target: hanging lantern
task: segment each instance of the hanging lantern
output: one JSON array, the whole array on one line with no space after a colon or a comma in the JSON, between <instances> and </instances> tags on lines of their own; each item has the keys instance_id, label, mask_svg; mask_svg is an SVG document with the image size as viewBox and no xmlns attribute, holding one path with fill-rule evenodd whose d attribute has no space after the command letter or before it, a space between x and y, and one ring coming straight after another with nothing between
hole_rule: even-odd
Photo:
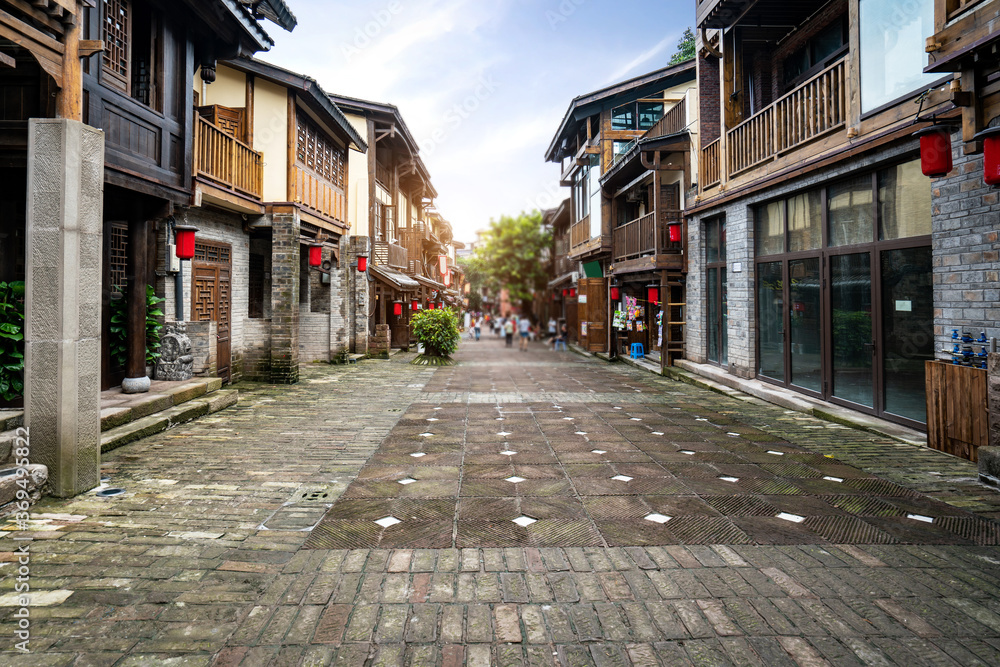
<instances>
[{"instance_id":1,"label":"hanging lantern","mask_svg":"<svg viewBox=\"0 0 1000 667\"><path fill-rule=\"evenodd\" d=\"M195 235L198 230L195 226L179 225L174 226L175 236L175 253L178 258L184 260L193 258L195 253Z\"/></svg>"},{"instance_id":2,"label":"hanging lantern","mask_svg":"<svg viewBox=\"0 0 1000 667\"><path fill-rule=\"evenodd\" d=\"M411 310L414 311L418 311L419 309L419 300L417 299L413 299L411 303Z\"/></svg>"},{"instance_id":3,"label":"hanging lantern","mask_svg":"<svg viewBox=\"0 0 1000 667\"><path fill-rule=\"evenodd\" d=\"M658 287L651 286L647 288L647 297L649 302L655 304L659 303L659 291Z\"/></svg>"},{"instance_id":4,"label":"hanging lantern","mask_svg":"<svg viewBox=\"0 0 1000 667\"><path fill-rule=\"evenodd\" d=\"M444 282L443 284L448 288L451 284L452 280L450 271L449 271L445 273L443 278Z\"/></svg>"},{"instance_id":5,"label":"hanging lantern","mask_svg":"<svg viewBox=\"0 0 1000 667\"><path fill-rule=\"evenodd\" d=\"M1000 127L989 128L975 135L975 139L982 139L983 143L983 156L984 182L989 185L1000 185Z\"/></svg>"},{"instance_id":6,"label":"hanging lantern","mask_svg":"<svg viewBox=\"0 0 1000 667\"><path fill-rule=\"evenodd\" d=\"M439 255L439 272L443 277L448 271L448 259L447 255Z\"/></svg>"},{"instance_id":7,"label":"hanging lantern","mask_svg":"<svg viewBox=\"0 0 1000 667\"><path fill-rule=\"evenodd\" d=\"M576 288L570 288L569 293L570 298L574 298L577 296L577 292Z\"/></svg>"},{"instance_id":8,"label":"hanging lantern","mask_svg":"<svg viewBox=\"0 0 1000 667\"><path fill-rule=\"evenodd\" d=\"M402 315L403 311L403 305L402 301L393 301L393 314L398 317Z\"/></svg>"},{"instance_id":9,"label":"hanging lantern","mask_svg":"<svg viewBox=\"0 0 1000 667\"><path fill-rule=\"evenodd\" d=\"M920 145L921 168L924 175L935 178L939 178L948 174L953 167L951 144L951 133L953 129L951 126L933 125L915 132L914 136L919 137Z\"/></svg>"},{"instance_id":10,"label":"hanging lantern","mask_svg":"<svg viewBox=\"0 0 1000 667\"><path fill-rule=\"evenodd\" d=\"M669 238L670 242L680 242L681 238L682 228L680 224L670 224L668 226Z\"/></svg>"},{"instance_id":11,"label":"hanging lantern","mask_svg":"<svg viewBox=\"0 0 1000 667\"><path fill-rule=\"evenodd\" d=\"M435 304L434 302L429 302L428 305L428 310L435 310L436 305Z\"/></svg>"},{"instance_id":12,"label":"hanging lantern","mask_svg":"<svg viewBox=\"0 0 1000 667\"><path fill-rule=\"evenodd\" d=\"M367 269L368 256L364 255L359 255L357 259L357 270L360 272L365 272Z\"/></svg>"},{"instance_id":13,"label":"hanging lantern","mask_svg":"<svg viewBox=\"0 0 1000 667\"><path fill-rule=\"evenodd\" d=\"M309 266L315 268L322 266L322 252L323 248L322 244L316 243L309 245Z\"/></svg>"},{"instance_id":14,"label":"hanging lantern","mask_svg":"<svg viewBox=\"0 0 1000 667\"><path fill-rule=\"evenodd\" d=\"M620 288L616 286L612 286L610 289L610 296L612 301L618 301L620 298Z\"/></svg>"},{"instance_id":15,"label":"hanging lantern","mask_svg":"<svg viewBox=\"0 0 1000 667\"><path fill-rule=\"evenodd\" d=\"M564 288L562 291L562 295L564 298L569 296L569 290L568 288Z\"/></svg>"}]
</instances>

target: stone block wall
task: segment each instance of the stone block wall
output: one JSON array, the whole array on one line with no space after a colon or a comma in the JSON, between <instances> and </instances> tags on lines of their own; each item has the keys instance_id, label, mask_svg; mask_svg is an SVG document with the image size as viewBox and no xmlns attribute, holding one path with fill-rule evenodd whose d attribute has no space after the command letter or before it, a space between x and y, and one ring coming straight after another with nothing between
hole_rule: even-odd
<instances>
[{"instance_id":1,"label":"stone block wall","mask_svg":"<svg viewBox=\"0 0 1000 667\"><path fill-rule=\"evenodd\" d=\"M935 310L934 317L935 350L951 349L951 329L969 330L977 336L982 330L990 337L1000 337L1000 206L997 189L984 183L982 155L967 156L963 155L960 132L953 136L954 169L949 175L933 182L933 275Z\"/></svg>"},{"instance_id":2,"label":"stone block wall","mask_svg":"<svg viewBox=\"0 0 1000 667\"><path fill-rule=\"evenodd\" d=\"M347 305L349 348L355 353L368 354L371 299L371 291L368 274L356 271L357 258L359 254L370 256L370 239L365 236L352 236L347 242L347 253L341 255L344 260L344 273L349 303Z\"/></svg>"},{"instance_id":3,"label":"stone block wall","mask_svg":"<svg viewBox=\"0 0 1000 667\"><path fill-rule=\"evenodd\" d=\"M243 373L244 379L263 382L270 382L271 364L270 339L271 335L271 322L267 319L253 319L247 318L244 322L245 339Z\"/></svg>"},{"instance_id":4,"label":"stone block wall","mask_svg":"<svg viewBox=\"0 0 1000 667\"><path fill-rule=\"evenodd\" d=\"M215 377L217 372L217 363L218 359L217 350L217 323L213 321L205 321L203 322L188 322L186 326L188 335L192 343L193 371L196 376L203 377Z\"/></svg>"},{"instance_id":5,"label":"stone block wall","mask_svg":"<svg viewBox=\"0 0 1000 667\"><path fill-rule=\"evenodd\" d=\"M391 347L391 331L389 325L385 324L378 324L376 327L376 333L370 337L369 346L369 354L378 357L388 357Z\"/></svg>"},{"instance_id":6,"label":"stone block wall","mask_svg":"<svg viewBox=\"0 0 1000 667\"><path fill-rule=\"evenodd\" d=\"M317 361L329 362L331 358L330 317L325 313L302 312L299 318L299 363L309 363Z\"/></svg>"}]
</instances>

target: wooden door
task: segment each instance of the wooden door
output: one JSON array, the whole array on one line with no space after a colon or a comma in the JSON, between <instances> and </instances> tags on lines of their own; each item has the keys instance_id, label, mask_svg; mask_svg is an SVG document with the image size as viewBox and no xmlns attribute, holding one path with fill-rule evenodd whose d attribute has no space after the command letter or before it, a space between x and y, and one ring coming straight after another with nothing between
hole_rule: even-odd
<instances>
[{"instance_id":1,"label":"wooden door","mask_svg":"<svg viewBox=\"0 0 1000 667\"><path fill-rule=\"evenodd\" d=\"M231 381L231 283L232 272L231 263L231 247L227 244L203 242L196 244L195 257L192 262L193 277L192 286L192 320L197 321L215 321L217 325L217 338L216 375L225 382Z\"/></svg>"},{"instance_id":2,"label":"wooden door","mask_svg":"<svg viewBox=\"0 0 1000 667\"><path fill-rule=\"evenodd\" d=\"M586 284L588 324L588 333L586 349L591 352L606 352L608 323L607 318L607 283L605 278L588 278L580 282Z\"/></svg>"},{"instance_id":3,"label":"wooden door","mask_svg":"<svg viewBox=\"0 0 1000 667\"><path fill-rule=\"evenodd\" d=\"M581 347L588 350L589 330L589 299L587 293L587 289L588 283L587 279L582 279L578 282L577 289L577 302L576 315L579 328L578 335L578 342Z\"/></svg>"},{"instance_id":4,"label":"wooden door","mask_svg":"<svg viewBox=\"0 0 1000 667\"><path fill-rule=\"evenodd\" d=\"M387 318L390 326L391 346L394 349L404 349L408 348L410 335L409 308L409 300L404 300L403 305L403 314L398 316L393 314L392 310L394 306L394 302L387 304Z\"/></svg>"}]
</instances>

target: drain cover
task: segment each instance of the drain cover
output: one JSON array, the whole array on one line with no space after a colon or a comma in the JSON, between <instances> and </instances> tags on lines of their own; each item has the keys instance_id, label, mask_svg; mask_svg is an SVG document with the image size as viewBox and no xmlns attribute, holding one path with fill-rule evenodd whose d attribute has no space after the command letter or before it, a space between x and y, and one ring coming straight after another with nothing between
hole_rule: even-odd
<instances>
[{"instance_id":1,"label":"drain cover","mask_svg":"<svg viewBox=\"0 0 1000 667\"><path fill-rule=\"evenodd\" d=\"M308 501L317 501L328 498L328 493L320 491L314 491L312 492L307 492L302 494L302 499Z\"/></svg>"},{"instance_id":2,"label":"drain cover","mask_svg":"<svg viewBox=\"0 0 1000 667\"><path fill-rule=\"evenodd\" d=\"M125 489L116 487L109 487L111 488L104 489L96 493L96 497L112 497L122 495L126 493Z\"/></svg>"}]
</instances>

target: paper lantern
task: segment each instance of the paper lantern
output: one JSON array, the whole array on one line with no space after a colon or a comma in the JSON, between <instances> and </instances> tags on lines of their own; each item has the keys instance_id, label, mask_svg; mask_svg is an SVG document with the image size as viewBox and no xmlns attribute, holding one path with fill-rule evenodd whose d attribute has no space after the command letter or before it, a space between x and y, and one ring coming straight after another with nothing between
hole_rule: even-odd
<instances>
[{"instance_id":1,"label":"paper lantern","mask_svg":"<svg viewBox=\"0 0 1000 667\"><path fill-rule=\"evenodd\" d=\"M368 257L364 255L359 255L357 259L357 270L360 272L366 272L367 268Z\"/></svg>"},{"instance_id":2,"label":"paper lantern","mask_svg":"<svg viewBox=\"0 0 1000 667\"><path fill-rule=\"evenodd\" d=\"M195 252L195 237L198 230L195 226L177 225L174 227L175 235L175 254L180 259L193 259Z\"/></svg>"},{"instance_id":3,"label":"paper lantern","mask_svg":"<svg viewBox=\"0 0 1000 667\"><path fill-rule=\"evenodd\" d=\"M411 310L414 311L418 311L419 309L419 300L417 299L413 299L411 303Z\"/></svg>"},{"instance_id":4,"label":"paper lantern","mask_svg":"<svg viewBox=\"0 0 1000 667\"><path fill-rule=\"evenodd\" d=\"M562 291L562 295L564 298L568 296L569 294L569 290L568 288L564 288Z\"/></svg>"},{"instance_id":5,"label":"paper lantern","mask_svg":"<svg viewBox=\"0 0 1000 667\"><path fill-rule=\"evenodd\" d=\"M570 288L569 293L570 298L574 298L577 296L577 292L576 288Z\"/></svg>"},{"instance_id":6,"label":"paper lantern","mask_svg":"<svg viewBox=\"0 0 1000 667\"><path fill-rule=\"evenodd\" d=\"M682 228L680 224L671 224L668 226L669 238L670 242L676 243L681 241L681 236Z\"/></svg>"},{"instance_id":7,"label":"paper lantern","mask_svg":"<svg viewBox=\"0 0 1000 667\"><path fill-rule=\"evenodd\" d=\"M315 268L322 266L322 255L323 245L318 243L309 245L309 266Z\"/></svg>"},{"instance_id":8,"label":"paper lantern","mask_svg":"<svg viewBox=\"0 0 1000 667\"><path fill-rule=\"evenodd\" d=\"M937 178L947 175L953 167L951 144L951 126L931 126L918 131L913 135L919 137L921 164L922 173L927 176Z\"/></svg>"},{"instance_id":9,"label":"paper lantern","mask_svg":"<svg viewBox=\"0 0 1000 667\"><path fill-rule=\"evenodd\" d=\"M983 140L983 174L984 182L989 185L996 185L1000 184L1000 127L990 128L979 133L974 137Z\"/></svg>"},{"instance_id":10,"label":"paper lantern","mask_svg":"<svg viewBox=\"0 0 1000 667\"><path fill-rule=\"evenodd\" d=\"M620 298L620 291L619 287L613 286L610 289L610 296L612 301L618 301Z\"/></svg>"},{"instance_id":11,"label":"paper lantern","mask_svg":"<svg viewBox=\"0 0 1000 667\"><path fill-rule=\"evenodd\" d=\"M434 302L429 302L428 306L428 310L435 310L435 309L436 306Z\"/></svg>"},{"instance_id":12,"label":"paper lantern","mask_svg":"<svg viewBox=\"0 0 1000 667\"><path fill-rule=\"evenodd\" d=\"M394 316L401 316L403 312L403 303L400 301L394 301L393 304L393 312Z\"/></svg>"},{"instance_id":13,"label":"paper lantern","mask_svg":"<svg viewBox=\"0 0 1000 667\"><path fill-rule=\"evenodd\" d=\"M649 302L654 304L658 303L659 299L659 291L657 287L652 286L647 288L647 297Z\"/></svg>"}]
</instances>

